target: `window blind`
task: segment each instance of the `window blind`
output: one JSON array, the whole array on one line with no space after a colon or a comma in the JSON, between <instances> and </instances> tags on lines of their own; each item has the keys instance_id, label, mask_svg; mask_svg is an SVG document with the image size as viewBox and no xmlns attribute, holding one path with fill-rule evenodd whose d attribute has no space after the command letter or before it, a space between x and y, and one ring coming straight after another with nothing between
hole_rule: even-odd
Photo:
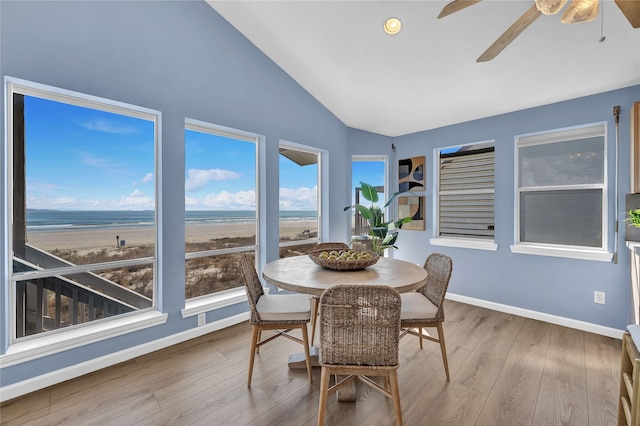
<instances>
[{"instance_id":1,"label":"window blind","mask_svg":"<svg viewBox=\"0 0 640 426\"><path fill-rule=\"evenodd\" d=\"M493 239L495 234L494 223L494 208L495 158L493 146L479 149L471 149L467 146L455 152L440 154L439 207L439 237L457 237Z\"/></svg>"}]
</instances>

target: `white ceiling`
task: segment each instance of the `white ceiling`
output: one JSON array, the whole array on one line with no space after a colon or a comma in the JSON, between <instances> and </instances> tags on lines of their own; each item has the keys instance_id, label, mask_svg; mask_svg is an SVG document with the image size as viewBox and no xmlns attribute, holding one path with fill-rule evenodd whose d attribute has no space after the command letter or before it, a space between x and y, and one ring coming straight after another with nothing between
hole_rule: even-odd
<instances>
[{"instance_id":1,"label":"white ceiling","mask_svg":"<svg viewBox=\"0 0 640 426\"><path fill-rule=\"evenodd\" d=\"M633 29L612 0L601 0L606 40L600 44L601 19L577 25L565 25L560 22L560 15L540 17L491 62L477 63L476 58L533 4L533 0L486 0L442 19L436 17L447 1L309 1L228 1L206 0L210 5L320 102L348 126L388 136L397 136L624 87L640 83L640 29ZM382 29L383 21L390 16L399 17L403 23L402 31L396 37L385 34Z\"/></svg>"}]
</instances>

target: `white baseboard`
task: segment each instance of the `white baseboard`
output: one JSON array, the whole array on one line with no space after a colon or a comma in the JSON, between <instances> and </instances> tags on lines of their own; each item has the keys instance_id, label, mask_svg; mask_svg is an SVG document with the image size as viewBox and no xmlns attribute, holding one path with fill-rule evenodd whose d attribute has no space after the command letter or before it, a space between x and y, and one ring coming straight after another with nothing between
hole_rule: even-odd
<instances>
[{"instance_id":1,"label":"white baseboard","mask_svg":"<svg viewBox=\"0 0 640 426\"><path fill-rule=\"evenodd\" d=\"M150 353L236 324L240 323L249 319L249 311L217 321L160 339L90 360L9 385L0 388L0 402L4 402L9 400L44 388L68 380Z\"/></svg>"},{"instance_id":2,"label":"white baseboard","mask_svg":"<svg viewBox=\"0 0 640 426\"><path fill-rule=\"evenodd\" d=\"M446 299L459 302L482 307L493 310L542 321L575 329L618 339L622 339L623 334L625 330L616 329L595 324L554 315L526 309L511 306L489 301L451 293L447 293Z\"/></svg>"}]
</instances>

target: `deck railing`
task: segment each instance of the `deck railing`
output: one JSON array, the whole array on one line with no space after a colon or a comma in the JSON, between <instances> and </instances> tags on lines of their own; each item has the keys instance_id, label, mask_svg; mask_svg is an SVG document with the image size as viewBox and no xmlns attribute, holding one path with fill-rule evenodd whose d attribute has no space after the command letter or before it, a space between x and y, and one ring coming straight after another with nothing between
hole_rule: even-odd
<instances>
[{"instance_id":1,"label":"deck railing","mask_svg":"<svg viewBox=\"0 0 640 426\"><path fill-rule=\"evenodd\" d=\"M28 279L16 282L16 338L22 337L125 313L152 306L152 300L91 272L83 272L71 275ZM13 263L14 272L23 272L71 265L69 263L36 248L27 246L27 261L15 257Z\"/></svg>"}]
</instances>

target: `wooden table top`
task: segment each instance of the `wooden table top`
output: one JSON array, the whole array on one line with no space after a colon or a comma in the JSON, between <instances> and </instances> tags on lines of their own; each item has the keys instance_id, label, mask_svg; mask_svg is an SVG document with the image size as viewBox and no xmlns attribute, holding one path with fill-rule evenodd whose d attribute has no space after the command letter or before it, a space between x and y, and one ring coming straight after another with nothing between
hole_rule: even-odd
<instances>
[{"instance_id":1,"label":"wooden table top","mask_svg":"<svg viewBox=\"0 0 640 426\"><path fill-rule=\"evenodd\" d=\"M395 289L400 293L413 291L423 286L427 279L427 273L423 267L405 261L381 257L377 263L362 270L354 271L336 271L327 269L317 265L306 255L279 259L265 265L262 274L265 280L269 283L283 289L295 292L319 296L328 288L340 284L360 284L387 285Z\"/></svg>"}]
</instances>

